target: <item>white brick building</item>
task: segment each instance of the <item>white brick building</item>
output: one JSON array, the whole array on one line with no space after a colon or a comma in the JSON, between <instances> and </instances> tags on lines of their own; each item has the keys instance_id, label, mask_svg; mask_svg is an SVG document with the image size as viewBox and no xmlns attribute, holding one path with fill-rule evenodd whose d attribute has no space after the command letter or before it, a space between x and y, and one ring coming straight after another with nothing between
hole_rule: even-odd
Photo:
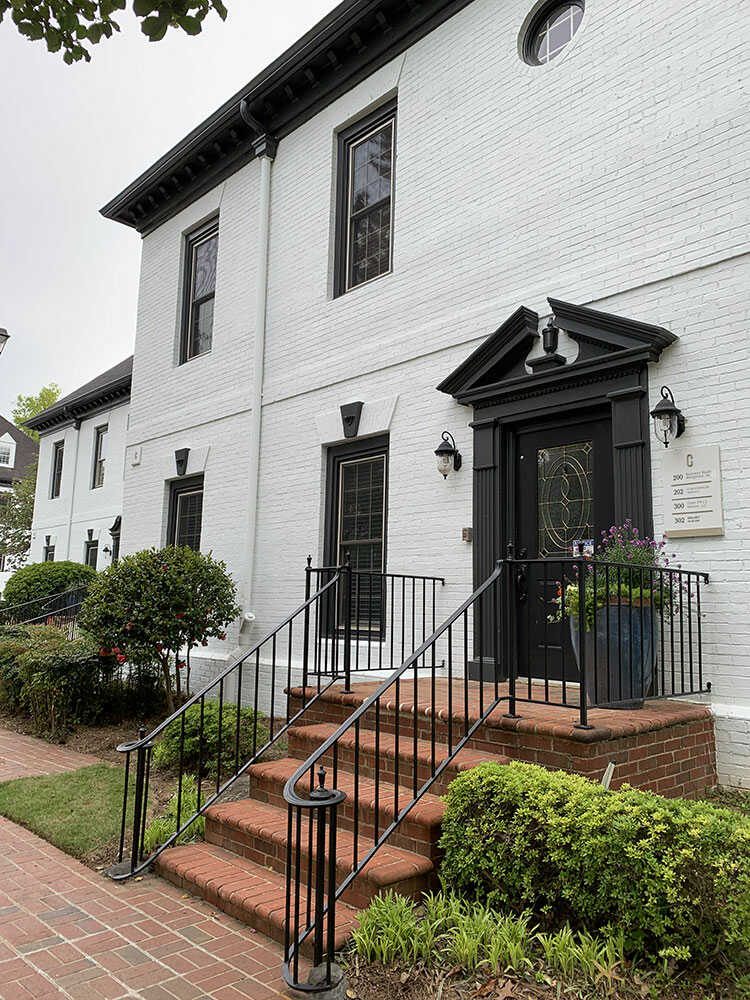
<instances>
[{"instance_id":1,"label":"white brick building","mask_svg":"<svg viewBox=\"0 0 750 1000\"><path fill-rule=\"evenodd\" d=\"M731 0L717 0L707 18L704 4L671 0L655 5L593 0L566 5L575 37L546 61L558 27L545 28L549 5L526 0L345 3L102 210L143 234L142 268L124 480L122 550L126 552L171 540L180 532L178 504L192 517L202 489L200 546L228 563L253 624L245 623L239 641L246 644L278 622L299 601L308 551L316 564L339 559L336 464L347 457L340 407L362 401L360 430L350 453L387 443L386 564L389 571L442 576L439 613L454 609L512 542L522 546L510 438L541 421L557 434L588 399L612 445L614 495L594 516L597 530L627 515L659 535L664 527L662 449L647 420L662 385L670 386L689 425L678 446L721 445L724 534L670 541L684 567L711 573L703 595L703 665L716 712L720 779L750 786L750 600L747 595L750 518L744 488L750 408L747 335L750 129L746 113L750 26ZM464 406L438 387L523 304L526 328L542 329L552 313L548 298L559 300L560 349L572 387L560 395L549 366L532 371L497 340L495 393ZM40 511L33 551L40 559L43 534L54 532L76 558L89 527L101 532L110 516L58 520ZM371 197L382 213L352 204L358 182L347 170L367 136L376 136ZM433 451L447 428L463 456L463 469L444 480L437 475ZM365 226L380 234L381 248L361 264L356 234ZM474 456L484 406L500 443ZM513 420L491 407L506 404L512 378L526 380L515 396ZM634 352L630 368L612 356L623 344ZM594 376L587 380L574 367L593 355ZM521 331L519 344L533 358L543 354ZM365 554L377 563L384 535ZM473 546L462 539L462 528L474 526ZM604 384L616 374L617 402ZM189 448L183 476L175 460ZM90 446L81 447L85 481Z\"/></svg>"},{"instance_id":2,"label":"white brick building","mask_svg":"<svg viewBox=\"0 0 750 1000\"><path fill-rule=\"evenodd\" d=\"M119 550L123 492L123 472L128 416L132 358L128 358L72 393L58 400L54 405L27 422L40 433L39 464L29 560L33 562L72 560L103 570L116 558Z\"/></svg>"}]
</instances>

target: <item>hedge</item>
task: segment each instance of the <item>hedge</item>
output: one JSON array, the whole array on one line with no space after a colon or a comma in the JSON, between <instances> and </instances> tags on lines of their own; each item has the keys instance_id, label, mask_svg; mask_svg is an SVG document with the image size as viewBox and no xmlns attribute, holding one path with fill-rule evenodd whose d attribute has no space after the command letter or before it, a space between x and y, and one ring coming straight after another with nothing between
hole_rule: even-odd
<instances>
[{"instance_id":1,"label":"hedge","mask_svg":"<svg viewBox=\"0 0 750 1000\"><path fill-rule=\"evenodd\" d=\"M627 787L611 792L585 778L517 762L505 766L487 762L456 778L449 788L441 845L446 852L441 871L445 887L496 908L532 913L548 925L570 924L609 934L622 927L628 952L637 955L705 959L721 954L733 961L747 952L750 939L750 822L746 817L708 803L671 799Z\"/></svg>"},{"instance_id":2,"label":"hedge","mask_svg":"<svg viewBox=\"0 0 750 1000\"><path fill-rule=\"evenodd\" d=\"M180 747L184 722L184 744L182 750L182 765L184 770L196 772L201 762L202 776L216 776L220 741L220 721L221 725L221 772L224 779L234 773L237 748L237 706L225 703L220 717L218 701L206 699L204 703L202 737L201 741L201 707L199 701L190 706L179 719L167 726L163 736L154 749L154 766L164 770L176 770L180 764ZM239 716L240 737L239 742L239 759L242 764L253 755L254 751L262 749L269 737L268 718L260 712L256 715L252 709L243 707Z\"/></svg>"},{"instance_id":3,"label":"hedge","mask_svg":"<svg viewBox=\"0 0 750 1000\"><path fill-rule=\"evenodd\" d=\"M16 571L8 580L3 591L3 604L7 607L45 598L89 584L96 576L96 571L88 566L70 561L44 562L27 565ZM34 614L34 609L30 608L30 614Z\"/></svg>"}]
</instances>

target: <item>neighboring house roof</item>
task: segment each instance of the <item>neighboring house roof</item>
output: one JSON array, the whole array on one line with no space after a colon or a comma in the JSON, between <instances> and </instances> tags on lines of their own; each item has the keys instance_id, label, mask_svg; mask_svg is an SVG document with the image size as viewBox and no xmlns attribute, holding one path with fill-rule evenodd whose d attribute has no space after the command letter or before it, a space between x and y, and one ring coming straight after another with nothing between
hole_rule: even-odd
<instances>
[{"instance_id":1,"label":"neighboring house roof","mask_svg":"<svg viewBox=\"0 0 750 1000\"><path fill-rule=\"evenodd\" d=\"M15 442L15 452L12 466L0 466L0 486L9 486L17 480L23 477L27 469L38 458L38 443L5 418L0 415L0 441L8 436Z\"/></svg>"},{"instance_id":2,"label":"neighboring house roof","mask_svg":"<svg viewBox=\"0 0 750 1000\"><path fill-rule=\"evenodd\" d=\"M133 355L104 372L37 415L25 422L27 426L42 433L54 427L81 420L106 406L127 401L130 395Z\"/></svg>"},{"instance_id":3,"label":"neighboring house roof","mask_svg":"<svg viewBox=\"0 0 750 1000\"><path fill-rule=\"evenodd\" d=\"M145 235L256 156L251 142L264 132L280 140L351 88L469 4L472 0L345 0L131 184L101 209L103 215L136 229ZM240 112L240 101L247 100L245 117Z\"/></svg>"}]
</instances>

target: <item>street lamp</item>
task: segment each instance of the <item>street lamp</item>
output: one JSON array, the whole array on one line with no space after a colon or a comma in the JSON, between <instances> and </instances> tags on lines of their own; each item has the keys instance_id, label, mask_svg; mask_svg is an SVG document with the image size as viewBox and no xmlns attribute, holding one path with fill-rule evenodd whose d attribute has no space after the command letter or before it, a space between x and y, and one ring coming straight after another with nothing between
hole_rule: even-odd
<instances>
[{"instance_id":1,"label":"street lamp","mask_svg":"<svg viewBox=\"0 0 750 1000\"><path fill-rule=\"evenodd\" d=\"M2 354L4 348L9 338L9 334L5 328L0 328L0 354Z\"/></svg>"}]
</instances>

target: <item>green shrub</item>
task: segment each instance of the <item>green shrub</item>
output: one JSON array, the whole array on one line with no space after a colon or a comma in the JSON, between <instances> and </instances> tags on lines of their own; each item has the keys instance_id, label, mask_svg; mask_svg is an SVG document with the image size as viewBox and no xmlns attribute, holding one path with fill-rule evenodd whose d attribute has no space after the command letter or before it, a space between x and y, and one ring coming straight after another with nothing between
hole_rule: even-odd
<instances>
[{"instance_id":1,"label":"green shrub","mask_svg":"<svg viewBox=\"0 0 750 1000\"><path fill-rule=\"evenodd\" d=\"M3 602L7 607L49 597L71 589L88 586L97 574L91 567L71 561L33 563L17 570L8 580L3 591Z\"/></svg>"},{"instance_id":2,"label":"green shrub","mask_svg":"<svg viewBox=\"0 0 750 1000\"><path fill-rule=\"evenodd\" d=\"M81 635L71 640L64 630L44 625L20 625L0 628L0 704L12 711L28 711L38 731L53 739L59 738L77 723L93 724L147 714L163 709L163 699L156 671L137 670L129 679L123 676L115 657L100 658L98 647L89 636Z\"/></svg>"},{"instance_id":3,"label":"green shrub","mask_svg":"<svg viewBox=\"0 0 750 1000\"><path fill-rule=\"evenodd\" d=\"M157 665L163 678L165 694L170 713L190 695L190 653L194 647L207 645L210 638L226 639L226 626L241 612L236 603L236 587L223 562L187 547L168 546L162 549L148 549L126 556L100 574L90 588L79 618L79 625L97 638L103 649L119 649L131 664Z\"/></svg>"},{"instance_id":4,"label":"green shrub","mask_svg":"<svg viewBox=\"0 0 750 1000\"><path fill-rule=\"evenodd\" d=\"M736 814L706 803L673 800L627 788L610 792L580 776L549 772L540 767L514 762L507 766L486 763L458 777L449 788L441 842L446 855L440 872L446 886L462 895L517 912L529 911L548 923L558 926L568 920L576 927L609 933L621 927L627 951L639 955L669 955L687 947L692 958L702 959L718 954L746 954L750 935L750 821Z\"/></svg>"},{"instance_id":5,"label":"green shrub","mask_svg":"<svg viewBox=\"0 0 750 1000\"><path fill-rule=\"evenodd\" d=\"M207 699L203 705L202 776L216 775L219 749L219 727L220 719L218 702ZM252 709L242 707L240 714L239 760L241 765L250 758L254 751L261 749L268 740L269 732L266 717L260 713L256 716ZM183 769L196 773L201 757L200 725L201 715L200 703L194 703L184 713L185 726L184 730ZM224 704L221 730L221 773L224 778L234 772L236 753L237 715L236 706ZM167 727L161 740L154 749L153 757L154 765L160 769L176 769L179 765L182 724L179 718Z\"/></svg>"},{"instance_id":6,"label":"green shrub","mask_svg":"<svg viewBox=\"0 0 750 1000\"><path fill-rule=\"evenodd\" d=\"M176 788L167 805L164 816L155 817L145 830L143 847L144 853L147 856L174 834L177 828L177 814L178 792ZM180 822L184 823L198 808L198 795L197 784L193 776L186 775L182 782ZM176 844L183 844L196 839L203 839L205 830L205 817L201 814L177 839Z\"/></svg>"}]
</instances>

